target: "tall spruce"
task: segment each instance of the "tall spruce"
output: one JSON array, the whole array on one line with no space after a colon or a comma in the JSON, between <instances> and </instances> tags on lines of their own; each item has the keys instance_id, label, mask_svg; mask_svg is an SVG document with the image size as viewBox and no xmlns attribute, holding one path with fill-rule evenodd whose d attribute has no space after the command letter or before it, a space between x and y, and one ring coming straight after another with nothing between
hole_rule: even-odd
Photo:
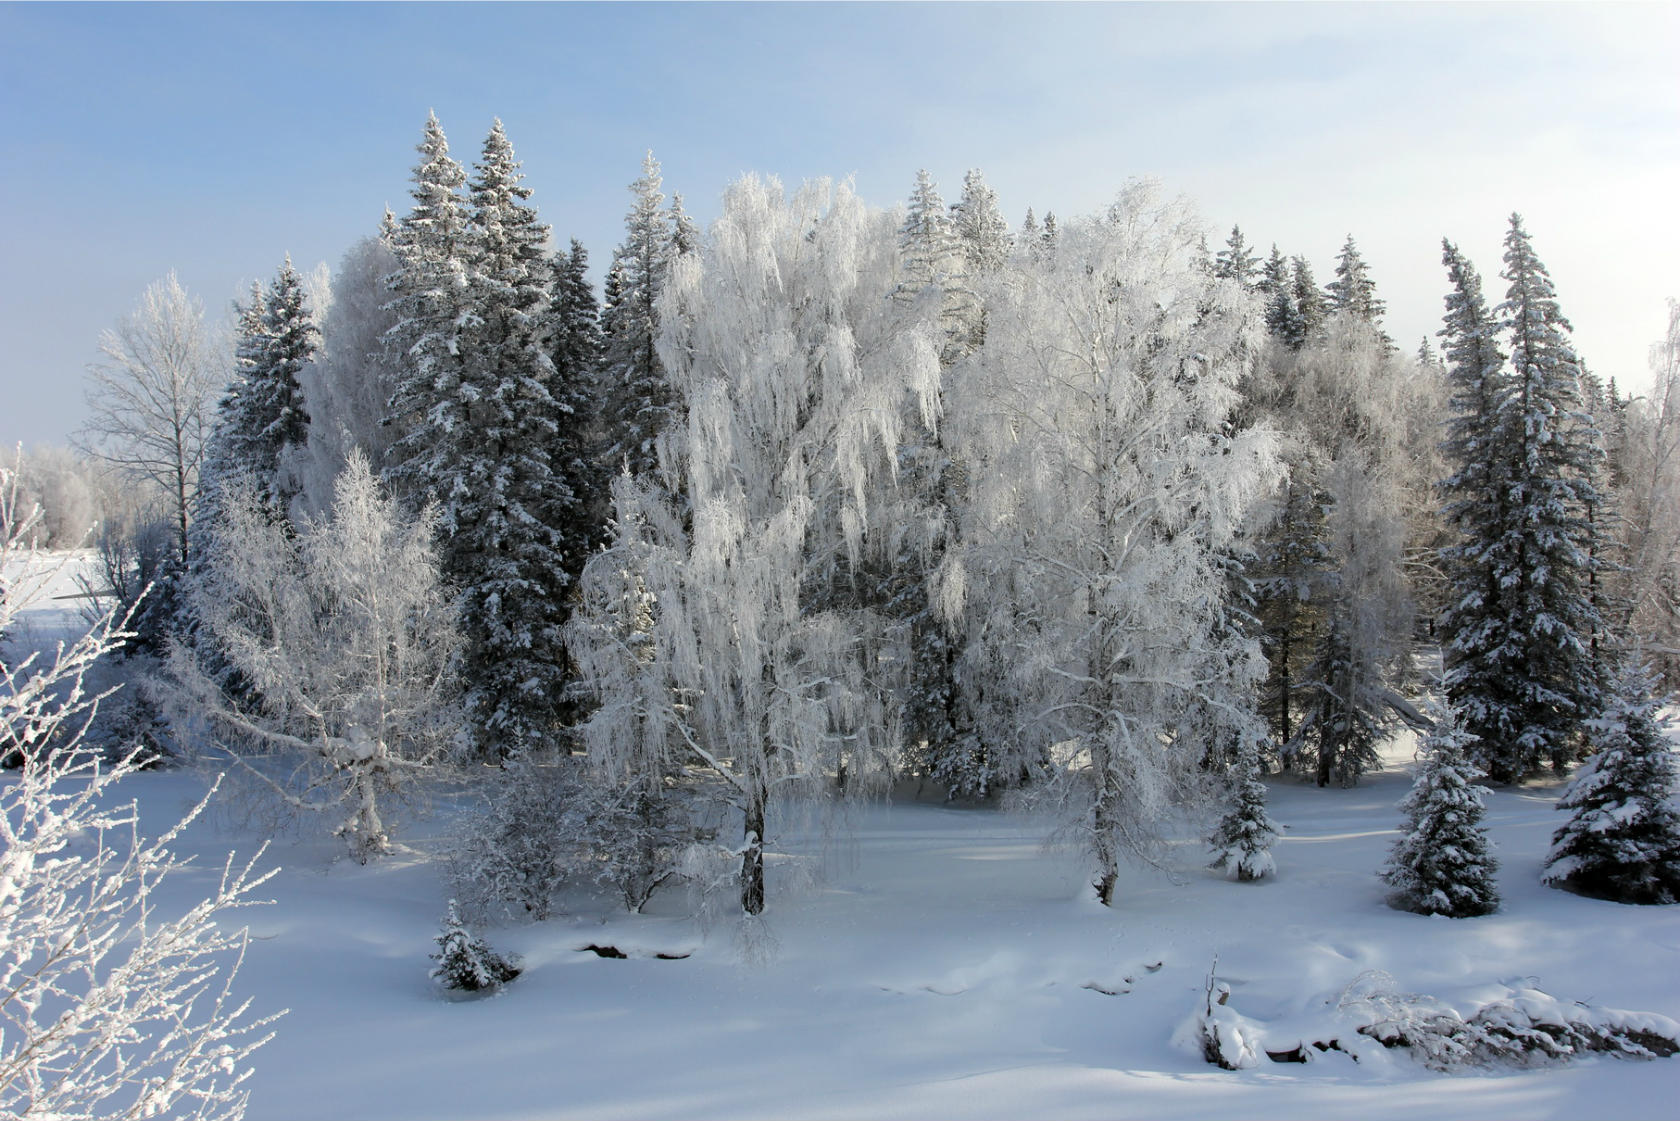
<instances>
[{"instance_id":1,"label":"tall spruce","mask_svg":"<svg viewBox=\"0 0 1680 1121\"><path fill-rule=\"evenodd\" d=\"M664 208L661 167L650 150L643 161L642 174L629 186L634 202L626 217L626 240L616 249L609 274L602 320L604 396L609 435L608 468L614 473L626 467L634 474L650 475L657 466L655 440L671 421L674 405L669 378L656 349L657 320L656 307L674 249L673 214ZM688 238L692 224L678 224Z\"/></svg>"},{"instance_id":2,"label":"tall spruce","mask_svg":"<svg viewBox=\"0 0 1680 1121\"><path fill-rule=\"evenodd\" d=\"M1386 312L1386 305L1376 294L1376 285L1370 276L1368 267L1359 253L1353 237L1349 234L1339 255L1334 278L1325 288L1331 307L1334 311L1351 315L1374 327Z\"/></svg>"},{"instance_id":3,"label":"tall spruce","mask_svg":"<svg viewBox=\"0 0 1680 1121\"><path fill-rule=\"evenodd\" d=\"M610 476L597 453L604 439L600 409L602 342L599 303L587 275L588 253L579 241L572 238L569 250L557 252L553 260L550 351L556 377L550 393L556 403L558 432L551 456L554 469L580 503L580 518L563 527L568 573L575 579L589 553L603 540L610 498L607 484Z\"/></svg>"},{"instance_id":4,"label":"tall spruce","mask_svg":"<svg viewBox=\"0 0 1680 1121\"><path fill-rule=\"evenodd\" d=\"M545 254L549 228L540 222L501 122L495 121L469 185L470 215L466 255L467 307L460 339L464 427L441 442L440 472L429 481L441 507L443 569L461 593L464 640L462 675L470 729L480 754L490 758L523 755L545 744L558 729L565 678L561 629L566 621L567 562L561 526L581 516L578 499L552 462L560 432L560 409L551 392L557 378L549 350L551 265Z\"/></svg>"},{"instance_id":5,"label":"tall spruce","mask_svg":"<svg viewBox=\"0 0 1680 1121\"><path fill-rule=\"evenodd\" d=\"M1251 251L1239 227L1234 225L1225 245L1216 255L1213 270L1215 277L1237 281L1250 291L1256 288L1261 276L1261 261Z\"/></svg>"}]
</instances>

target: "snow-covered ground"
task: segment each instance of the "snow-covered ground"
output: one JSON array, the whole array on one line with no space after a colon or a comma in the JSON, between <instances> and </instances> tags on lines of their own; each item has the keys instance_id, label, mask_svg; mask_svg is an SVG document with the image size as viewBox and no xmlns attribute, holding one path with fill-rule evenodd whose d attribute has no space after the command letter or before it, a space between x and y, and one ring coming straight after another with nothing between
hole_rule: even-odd
<instances>
[{"instance_id":1,"label":"snow-covered ground","mask_svg":"<svg viewBox=\"0 0 1680 1121\"><path fill-rule=\"evenodd\" d=\"M1680 1057L1644 1063L1592 1057L1569 1066L1442 1076L1356 1035L1337 998L1367 970L1385 970L1403 990L1442 998L1466 1013L1519 987L1538 987L1560 999L1680 1017L1680 907L1636 908L1584 899L1540 886L1539 863L1555 826L1558 784L1492 792L1487 820L1501 860L1501 912L1457 922L1390 911L1375 873L1393 840L1411 764L1409 741L1392 744L1389 766L1353 790L1320 790L1273 776L1270 811L1282 828L1276 881L1237 885L1203 870L1204 848L1190 839L1173 852L1174 874L1134 867L1123 876L1112 911L1092 901L1078 856L1043 847L1044 825L989 809L906 803L861 807L838 832L820 822L785 832L771 868L770 951L747 963L729 923L701 928L678 893L656 897L646 916L626 916L605 897L578 897L572 913L544 923L483 930L493 946L522 955L525 974L494 998L449 1000L426 977L445 899L434 852L453 812L450 801L404 837L398 855L364 867L337 858L341 846L322 837L282 836L264 858L283 870L264 890L274 904L244 913L255 936L237 985L259 1015L287 1007L275 1040L256 1054L249 1118L499 1118L1088 1117L1675 1118ZM1332 1050L1310 1063L1221 1072L1173 1038L1199 1007L1214 955L1236 1012L1265 1026L1269 1047L1335 1037L1356 1047L1358 1060ZM209 814L178 845L201 859L165 886L181 904L208 893L230 847L249 854L263 839L240 813ZM180 769L128 778L149 832L164 830L204 791L208 776ZM630 956L611 960L582 947L614 945Z\"/></svg>"}]
</instances>

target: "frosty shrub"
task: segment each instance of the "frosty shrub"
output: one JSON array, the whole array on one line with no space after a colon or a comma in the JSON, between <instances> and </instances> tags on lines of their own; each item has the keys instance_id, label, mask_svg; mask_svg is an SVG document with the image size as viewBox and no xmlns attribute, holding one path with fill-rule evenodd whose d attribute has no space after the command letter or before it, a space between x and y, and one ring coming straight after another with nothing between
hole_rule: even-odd
<instances>
[{"instance_id":1,"label":"frosty shrub","mask_svg":"<svg viewBox=\"0 0 1680 1121\"><path fill-rule=\"evenodd\" d=\"M250 1055L273 1035L262 1030L277 1017L252 1019L230 990L249 936L224 925L228 911L254 903L249 895L273 874L254 874L255 858L241 867L229 860L214 892L171 919L160 912L156 896L164 880L186 863L170 847L206 804L202 802L156 840L140 836L136 804L111 805L119 785L137 769L131 759L107 767L81 745L79 732L100 701L83 688L88 669L128 637L110 615L48 661L36 655L0 669L0 723L24 756L21 771L0 783L0 1116L29 1119L174 1117L237 1119L245 1111ZM0 520L13 530L0 545L0 568L28 573L34 567L7 512L8 472L0 467ZM0 631L6 630L43 581L28 577L0 587Z\"/></svg>"},{"instance_id":2,"label":"frosty shrub","mask_svg":"<svg viewBox=\"0 0 1680 1121\"><path fill-rule=\"evenodd\" d=\"M460 719L452 697L450 666L458 644L454 610L440 582L428 512L413 518L381 493L365 460L357 453L338 480L331 516L293 531L266 518L259 502L232 496L223 511L220 564L193 588L197 615L240 676L253 686L254 701L243 703L228 695L184 647L171 652L175 707L182 718L207 717L217 737L215 745L294 810L329 813L351 856L364 861L389 849L387 814L392 797L411 794L425 769L446 759L456 742ZM267 754L271 765L257 766L238 752Z\"/></svg>"},{"instance_id":3,"label":"frosty shrub","mask_svg":"<svg viewBox=\"0 0 1680 1121\"><path fill-rule=\"evenodd\" d=\"M429 975L445 988L473 993L496 990L519 975L521 970L509 960L496 953L481 939L469 931L459 917L456 900L450 899L443 927L436 939L439 948L431 957L436 963Z\"/></svg>"},{"instance_id":4,"label":"frosty shrub","mask_svg":"<svg viewBox=\"0 0 1680 1121\"><path fill-rule=\"evenodd\" d=\"M1570 818L1556 833L1542 873L1543 882L1585 895L1626 903L1665 904L1680 901L1680 818L1674 807L1675 765L1668 724L1652 694L1653 682L1643 673L1628 673L1618 682L1604 716L1588 725L1597 749L1577 773L1556 807L1571 812Z\"/></svg>"},{"instance_id":5,"label":"frosty shrub","mask_svg":"<svg viewBox=\"0 0 1680 1121\"><path fill-rule=\"evenodd\" d=\"M1399 805L1408 818L1381 877L1396 889L1389 901L1398 909L1457 918L1493 913L1500 904L1495 878L1497 867L1483 826L1483 791L1471 783L1477 772L1467 759L1468 744L1476 738L1462 729L1455 712L1443 704L1434 712L1435 724L1423 746L1424 757L1412 789Z\"/></svg>"},{"instance_id":6,"label":"frosty shrub","mask_svg":"<svg viewBox=\"0 0 1680 1121\"><path fill-rule=\"evenodd\" d=\"M638 782L616 783L591 775L572 759L545 764L520 759L507 766L489 789L479 811L465 816L452 839L445 875L466 914L476 918L521 914L540 921L552 915L557 893L567 884L607 887L619 894L630 911L639 912L659 887L679 876L684 849L695 835L687 790Z\"/></svg>"}]
</instances>

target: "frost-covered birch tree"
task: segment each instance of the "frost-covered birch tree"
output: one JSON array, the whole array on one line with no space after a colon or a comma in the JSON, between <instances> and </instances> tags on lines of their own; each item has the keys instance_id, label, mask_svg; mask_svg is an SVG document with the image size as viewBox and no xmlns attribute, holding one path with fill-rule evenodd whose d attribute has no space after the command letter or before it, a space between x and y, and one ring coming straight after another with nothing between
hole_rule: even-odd
<instances>
[{"instance_id":1,"label":"frost-covered birch tree","mask_svg":"<svg viewBox=\"0 0 1680 1121\"><path fill-rule=\"evenodd\" d=\"M928 316L891 298L896 258L894 217L867 209L849 187L814 181L788 196L777 181L748 178L733 184L698 256L677 259L662 299L659 354L688 421L659 440L663 470L684 486L691 518L628 479L618 483L616 545L589 563L570 642L586 685L601 706L583 730L590 757L610 773L642 773L671 758L715 772L740 816L740 903L748 915L765 907L764 847L771 806L800 793L820 793L844 772L850 783L886 770L896 748L859 632L868 619L812 605L814 585L836 556L860 557L872 483L892 470L906 397L931 416L938 388L938 338Z\"/></svg>"},{"instance_id":2,"label":"frost-covered birch tree","mask_svg":"<svg viewBox=\"0 0 1680 1121\"><path fill-rule=\"evenodd\" d=\"M973 470L975 538L966 582L983 615L981 650L995 689L1018 696L1010 727L991 729L991 740L1018 744L1028 760L1050 758L1076 791L1077 826L1094 859L1096 894L1111 905L1122 853L1148 853L1166 816L1202 783L1208 713L1234 733L1260 735L1249 698L1262 666L1257 647L1223 625L1225 575L1221 560L1252 504L1276 484L1278 474L1269 431L1228 429L1259 311L1238 282L1218 280L1196 264L1201 232L1186 203L1161 201L1149 184L1134 184L1101 217L1065 224L1038 256L1018 255L1015 273L989 304L985 347L975 355L963 439ZM1179 734L1191 722L1201 723L1197 735Z\"/></svg>"},{"instance_id":3,"label":"frost-covered birch tree","mask_svg":"<svg viewBox=\"0 0 1680 1121\"><path fill-rule=\"evenodd\" d=\"M231 755L293 809L334 815L333 834L344 838L350 855L362 861L388 850L390 801L410 789L417 774L455 748L460 726L449 673L458 644L454 607L442 589L432 538L435 520L429 509L414 517L382 494L364 457L355 452L339 479L330 516L306 522L295 534L269 520L250 490L233 491L224 511L222 563L194 588L196 615L236 672L252 686L256 700L245 703L229 697L180 646L172 652L171 665L187 715L204 714L220 740L239 749ZM272 755L278 768L244 758L248 752Z\"/></svg>"}]
</instances>

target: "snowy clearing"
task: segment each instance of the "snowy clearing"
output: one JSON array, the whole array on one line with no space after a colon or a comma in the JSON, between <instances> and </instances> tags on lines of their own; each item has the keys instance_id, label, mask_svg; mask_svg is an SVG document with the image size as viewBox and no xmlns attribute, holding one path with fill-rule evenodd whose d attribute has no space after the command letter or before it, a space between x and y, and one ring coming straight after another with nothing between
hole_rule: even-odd
<instances>
[{"instance_id":1,"label":"snowy clearing","mask_svg":"<svg viewBox=\"0 0 1680 1121\"><path fill-rule=\"evenodd\" d=\"M816 825L783 838L771 863L770 958L744 965L733 927L700 929L678 892L657 896L644 917L616 913L603 895L548 923L483 930L493 947L522 955L525 974L493 998L451 1001L426 976L445 901L430 850L451 812L444 805L394 858L358 867L327 840L282 840L269 854L284 869L269 886L276 904L250 913L255 940L237 983L259 1013L287 1007L275 1040L257 1054L250 1118L1160 1117L1289 1117L1370 1114L1377 1099L1382 1117L1673 1117L1674 1063L1588 1058L1565 1067L1443 1076L1359 1036L1335 1006L1344 989L1366 970L1386 970L1404 991L1435 996L1463 1012L1531 986L1565 1001L1680 1017L1680 907L1637 908L1584 899L1540 886L1539 865L1556 819L1556 785L1492 792L1488 819L1501 861L1499 914L1458 921L1390 911L1375 873L1391 845L1411 761L1398 744L1387 767L1354 790L1321 790L1272 776L1272 814L1284 829L1277 880L1241 885L1200 870L1201 845L1179 847L1179 885L1160 873L1128 869L1112 912L1091 901L1079 859L1042 848L1042 826L989 809L906 804L865 807L824 859ZM1235 1011L1264 1025L1267 1048L1334 1036L1355 1045L1358 1062L1332 1050L1310 1063L1221 1072L1172 1039L1198 1007L1215 953ZM229 846L249 853L261 841L221 818L196 825L180 848L200 855L199 870L169 883L184 901L205 889ZM180 771L131 778L149 829L160 829L204 788L203 777ZM588 945L617 947L622 960L587 951Z\"/></svg>"}]
</instances>

